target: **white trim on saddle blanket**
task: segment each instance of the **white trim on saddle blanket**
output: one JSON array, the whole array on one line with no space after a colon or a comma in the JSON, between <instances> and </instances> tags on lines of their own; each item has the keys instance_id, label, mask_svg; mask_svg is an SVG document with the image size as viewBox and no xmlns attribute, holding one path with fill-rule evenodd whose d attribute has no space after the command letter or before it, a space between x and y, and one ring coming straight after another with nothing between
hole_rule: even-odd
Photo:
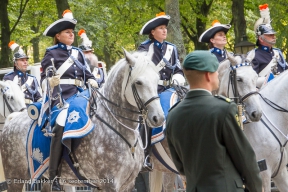
<instances>
[{"instance_id":1,"label":"white trim on saddle blanket","mask_svg":"<svg viewBox=\"0 0 288 192\"><path fill-rule=\"evenodd\" d=\"M171 89L166 90L160 94L159 93L160 101L161 105L164 112L165 118L166 118L168 114L168 110L178 101L178 97L174 89L173 88L169 88ZM163 140L165 138L164 131L166 127L166 120L161 127L153 128L152 129L151 143L152 145Z\"/></svg>"}]
</instances>

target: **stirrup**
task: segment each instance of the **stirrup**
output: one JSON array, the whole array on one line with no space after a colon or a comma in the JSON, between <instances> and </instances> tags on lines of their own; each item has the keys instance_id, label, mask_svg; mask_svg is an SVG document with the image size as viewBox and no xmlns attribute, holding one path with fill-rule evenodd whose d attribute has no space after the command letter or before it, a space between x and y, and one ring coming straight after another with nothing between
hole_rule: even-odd
<instances>
[{"instance_id":1,"label":"stirrup","mask_svg":"<svg viewBox=\"0 0 288 192\"><path fill-rule=\"evenodd\" d=\"M151 156L147 155L144 161L142 168L140 172L149 172L153 171L153 164L149 162L148 163L148 158L151 158L149 157Z\"/></svg>"},{"instance_id":2,"label":"stirrup","mask_svg":"<svg viewBox=\"0 0 288 192\"><path fill-rule=\"evenodd\" d=\"M53 192L64 192L64 191L61 186L60 181L59 183L58 179L62 178L57 176L52 180L49 181L51 182L50 185L51 183L50 187L50 191ZM60 186L55 186L54 190L53 188L54 187L53 184L54 184L57 183L55 184ZM59 187L57 190L56 187Z\"/></svg>"}]
</instances>

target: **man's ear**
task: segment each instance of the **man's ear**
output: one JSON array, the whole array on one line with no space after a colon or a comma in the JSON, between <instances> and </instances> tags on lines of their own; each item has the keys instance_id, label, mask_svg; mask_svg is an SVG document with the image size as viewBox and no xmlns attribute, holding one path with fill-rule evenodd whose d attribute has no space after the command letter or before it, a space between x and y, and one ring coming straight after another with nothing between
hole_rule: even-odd
<instances>
[{"instance_id":1,"label":"man's ear","mask_svg":"<svg viewBox=\"0 0 288 192\"><path fill-rule=\"evenodd\" d=\"M211 76L210 78L211 73L209 72L205 72L205 77L208 82L212 81L211 80Z\"/></svg>"}]
</instances>

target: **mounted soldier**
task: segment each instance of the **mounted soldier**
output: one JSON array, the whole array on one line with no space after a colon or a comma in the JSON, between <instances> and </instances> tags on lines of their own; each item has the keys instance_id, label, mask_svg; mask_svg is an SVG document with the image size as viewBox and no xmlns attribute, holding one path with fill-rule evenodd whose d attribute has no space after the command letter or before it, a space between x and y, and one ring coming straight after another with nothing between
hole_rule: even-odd
<instances>
[{"instance_id":1,"label":"mounted soldier","mask_svg":"<svg viewBox=\"0 0 288 192\"><path fill-rule=\"evenodd\" d=\"M35 76L31 75L27 72L27 67L29 66L28 61L29 57L25 54L23 50L18 44L13 41L11 41L8 46L9 46L13 53L13 57L14 71L6 74L3 78L4 81L9 80L13 81L20 86L25 96L25 101L26 105L28 105L34 102L39 101L42 99L42 92L38 82Z\"/></svg>"},{"instance_id":2,"label":"mounted soldier","mask_svg":"<svg viewBox=\"0 0 288 192\"><path fill-rule=\"evenodd\" d=\"M78 33L78 34L81 38L81 43L79 47L85 55L86 61L88 64L90 68L91 73L96 77L96 79L100 86L105 82L104 67L106 66L101 66L103 65L99 64L98 58L94 53L92 46L92 41L88 38L85 30L84 29L80 29Z\"/></svg>"},{"instance_id":3,"label":"mounted soldier","mask_svg":"<svg viewBox=\"0 0 288 192\"><path fill-rule=\"evenodd\" d=\"M155 15L156 17L148 21L142 28L139 34L142 35L149 35L149 40L142 42L138 49L139 50L147 51L147 54L158 68L160 76L160 80L158 84L158 94L162 93L170 88L174 80L180 85L184 85L185 81L182 70L178 55L177 47L173 44L169 42L165 41L167 34L167 26L171 17L163 12ZM145 161L143 166L143 170L151 171L153 168L150 159L149 155L151 150L151 133L148 133L148 140L147 147L145 151ZM157 131L158 138L154 141L152 143L158 142L164 139L164 135ZM140 130L140 132L143 137L142 141L145 141L145 133L142 132L145 130Z\"/></svg>"},{"instance_id":4,"label":"mounted soldier","mask_svg":"<svg viewBox=\"0 0 288 192\"><path fill-rule=\"evenodd\" d=\"M228 58L227 54L229 54L225 48L226 43L227 45L227 40L226 35L231 26L230 24L221 24L218 20L214 20L212 23L212 27L211 27L202 33L199 39L199 42L208 43L208 47L212 53L216 56L219 62L221 62Z\"/></svg>"},{"instance_id":5,"label":"mounted soldier","mask_svg":"<svg viewBox=\"0 0 288 192\"><path fill-rule=\"evenodd\" d=\"M88 86L88 82L92 86L97 88L98 84L95 78L87 67L84 55L80 49L72 46L74 39L74 29L77 22L73 17L71 10L65 10L63 14L63 18L56 21L46 28L43 35L55 38L54 39L54 46L47 48L45 55L41 63L43 70L41 77L42 87L45 94L47 93L47 98L45 98L45 103L43 102L41 110L41 115L48 114L48 119L49 121L45 129L46 135L51 136L49 171L49 178L52 183L52 191L61 191L61 187L59 183L61 168L60 166L63 148L62 141L70 152L71 150L71 138L74 138L73 133L77 132L77 138L83 137L92 131L94 126L86 113L87 103L90 95L83 91ZM71 131L62 138L63 132L67 130ZM82 122L84 118L86 120Z\"/></svg>"},{"instance_id":6,"label":"mounted soldier","mask_svg":"<svg viewBox=\"0 0 288 192\"><path fill-rule=\"evenodd\" d=\"M259 88L268 81L273 78L273 76L278 74L288 69L287 63L284 58L283 54L280 49L272 47L276 44L276 33L273 29L271 25L270 14L268 4L264 4L259 6L261 18L258 19L254 25L254 29L256 37L256 44L258 47L250 51L247 56L247 60L253 63L253 67L256 72L259 76L257 83L257 87Z\"/></svg>"}]
</instances>

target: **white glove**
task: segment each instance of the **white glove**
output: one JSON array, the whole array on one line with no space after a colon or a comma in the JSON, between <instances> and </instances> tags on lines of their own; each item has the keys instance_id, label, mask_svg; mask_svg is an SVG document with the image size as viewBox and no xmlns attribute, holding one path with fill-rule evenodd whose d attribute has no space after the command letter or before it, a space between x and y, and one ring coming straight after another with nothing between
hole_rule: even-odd
<instances>
[{"instance_id":1,"label":"white glove","mask_svg":"<svg viewBox=\"0 0 288 192\"><path fill-rule=\"evenodd\" d=\"M93 79L88 79L88 82L92 87L97 88L98 88L98 83Z\"/></svg>"},{"instance_id":2,"label":"white glove","mask_svg":"<svg viewBox=\"0 0 288 192\"><path fill-rule=\"evenodd\" d=\"M48 78L50 86L52 89L56 86L60 84L60 75L55 75L57 76L53 76L49 78Z\"/></svg>"},{"instance_id":3,"label":"white glove","mask_svg":"<svg viewBox=\"0 0 288 192\"><path fill-rule=\"evenodd\" d=\"M172 84L173 83L177 84L177 82L178 82L180 86L184 86L185 82L185 78L180 74L176 74L172 76ZM175 82L173 82L174 81L175 79Z\"/></svg>"}]
</instances>

